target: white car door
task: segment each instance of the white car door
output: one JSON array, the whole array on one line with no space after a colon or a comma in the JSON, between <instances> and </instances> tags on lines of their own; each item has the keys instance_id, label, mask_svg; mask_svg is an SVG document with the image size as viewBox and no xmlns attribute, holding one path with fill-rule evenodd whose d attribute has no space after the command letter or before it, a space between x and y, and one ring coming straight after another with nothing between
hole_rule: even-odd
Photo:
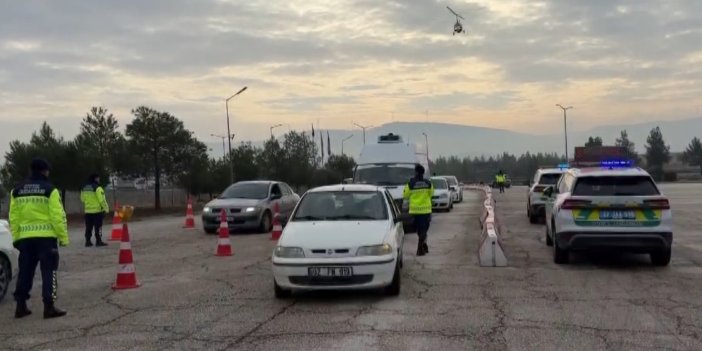
<instances>
[{"instance_id":1,"label":"white car door","mask_svg":"<svg viewBox=\"0 0 702 351\"><path fill-rule=\"evenodd\" d=\"M384 193L388 206L390 209L390 216L393 223L393 233L398 250L398 255L402 256L402 250L404 238L404 231L402 221L398 220L401 214L389 192L386 190Z\"/></svg>"}]
</instances>

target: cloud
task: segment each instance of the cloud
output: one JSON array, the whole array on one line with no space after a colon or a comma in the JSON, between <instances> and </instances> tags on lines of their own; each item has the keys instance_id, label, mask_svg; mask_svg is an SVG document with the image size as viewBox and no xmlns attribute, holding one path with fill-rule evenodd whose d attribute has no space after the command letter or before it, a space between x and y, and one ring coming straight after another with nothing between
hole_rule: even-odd
<instances>
[{"instance_id":1,"label":"cloud","mask_svg":"<svg viewBox=\"0 0 702 351\"><path fill-rule=\"evenodd\" d=\"M484 109L502 109L506 107L511 103L520 100L517 94L511 91L503 91L505 92L483 93L478 93L472 94L460 92L454 92L450 94L444 94L429 96L424 96L413 99L410 108L417 110L427 109L432 111L443 110L449 110L465 108Z\"/></svg>"}]
</instances>

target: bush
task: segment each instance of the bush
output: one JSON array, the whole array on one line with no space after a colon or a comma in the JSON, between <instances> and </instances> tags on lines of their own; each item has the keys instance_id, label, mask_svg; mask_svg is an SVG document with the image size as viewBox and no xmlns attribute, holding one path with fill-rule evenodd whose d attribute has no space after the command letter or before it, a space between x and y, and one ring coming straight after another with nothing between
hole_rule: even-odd
<instances>
[{"instance_id":1,"label":"bush","mask_svg":"<svg viewBox=\"0 0 702 351\"><path fill-rule=\"evenodd\" d=\"M663 177L663 181L668 182L675 182L678 180L678 176L677 172L667 171L669 172L664 172Z\"/></svg>"}]
</instances>

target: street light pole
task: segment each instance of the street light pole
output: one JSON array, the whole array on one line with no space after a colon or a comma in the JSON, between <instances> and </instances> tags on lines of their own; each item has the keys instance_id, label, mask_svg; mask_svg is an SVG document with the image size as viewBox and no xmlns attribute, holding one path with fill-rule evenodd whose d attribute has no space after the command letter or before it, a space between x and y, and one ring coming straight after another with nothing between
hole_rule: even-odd
<instances>
[{"instance_id":1,"label":"street light pole","mask_svg":"<svg viewBox=\"0 0 702 351\"><path fill-rule=\"evenodd\" d=\"M245 86L237 92L225 100L226 113L227 123L227 135L231 136L230 125L229 111L228 106L228 102L233 98L247 90L247 86ZM231 145L231 138L229 138L228 146L229 148L229 153L228 154L230 158L230 180L232 184L234 182L233 163L232 165L231 154L232 150Z\"/></svg>"},{"instance_id":2,"label":"street light pole","mask_svg":"<svg viewBox=\"0 0 702 351\"><path fill-rule=\"evenodd\" d=\"M226 157L225 140L228 137L226 136L215 134L209 134L213 137L221 138L222 140L223 154L223 158L227 158ZM230 136L230 140L233 140L235 134L231 134Z\"/></svg>"},{"instance_id":3,"label":"street light pole","mask_svg":"<svg viewBox=\"0 0 702 351\"><path fill-rule=\"evenodd\" d=\"M427 134L423 132L424 133L422 133L425 138L426 155L427 159L427 163L429 163L429 147L428 138Z\"/></svg>"},{"instance_id":4,"label":"street light pole","mask_svg":"<svg viewBox=\"0 0 702 351\"><path fill-rule=\"evenodd\" d=\"M366 129L368 128L372 128L372 126L363 126L359 124L355 123L352 123L356 126L362 129L363 133L363 140L364 146L366 143Z\"/></svg>"},{"instance_id":5,"label":"street light pole","mask_svg":"<svg viewBox=\"0 0 702 351\"><path fill-rule=\"evenodd\" d=\"M283 126L283 124L277 124L270 127L271 140L272 139L274 139L273 130L276 128Z\"/></svg>"},{"instance_id":6,"label":"street light pole","mask_svg":"<svg viewBox=\"0 0 702 351\"><path fill-rule=\"evenodd\" d=\"M348 136L342 140L341 147L341 152L343 156L344 154L344 145L345 141L349 140L350 139L353 137L353 134L352 134Z\"/></svg>"},{"instance_id":7,"label":"street light pole","mask_svg":"<svg viewBox=\"0 0 702 351\"><path fill-rule=\"evenodd\" d=\"M565 160L567 164L569 162L568 153L568 148L567 127L567 110L572 109L573 109L573 106L571 106L565 107L560 104L555 105L563 110L564 126L565 149Z\"/></svg>"}]
</instances>

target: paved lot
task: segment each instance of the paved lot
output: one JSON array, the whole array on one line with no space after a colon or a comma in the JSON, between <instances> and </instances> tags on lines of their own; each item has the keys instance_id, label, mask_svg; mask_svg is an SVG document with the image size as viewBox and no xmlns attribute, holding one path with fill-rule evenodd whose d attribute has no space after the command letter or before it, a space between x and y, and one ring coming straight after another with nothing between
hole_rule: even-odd
<instances>
[{"instance_id":1,"label":"paved lot","mask_svg":"<svg viewBox=\"0 0 702 351\"><path fill-rule=\"evenodd\" d=\"M117 244L105 249L83 249L80 232L72 232L73 246L62 251L59 305L69 311L68 317L45 322L40 316L39 280L31 304L36 314L17 322L12 318L13 306L11 299L0 303L0 350L112 350L116 349L291 350L551 350L702 349L702 240L698 235L702 219L702 186L671 186L665 190L671 195L677 222L673 264L666 268L653 268L645 257L604 258L576 256L574 265L554 266L549 250L543 243L543 226L529 224L524 211L525 188L510 188L507 194L497 196L497 209L505 232L504 242L511 265L507 268L479 268L477 263L479 195L466 191L466 201L449 214L437 214L430 230L430 255L415 258L416 235L407 235L402 294L392 299L373 292L306 294L282 301L273 298L269 256L274 244L267 235L251 234L233 236L235 255L227 258L213 257L217 237L180 229L182 218L163 217L132 224L131 229L137 273L143 285L138 289L114 292L110 288L116 274Z\"/></svg>"}]
</instances>

